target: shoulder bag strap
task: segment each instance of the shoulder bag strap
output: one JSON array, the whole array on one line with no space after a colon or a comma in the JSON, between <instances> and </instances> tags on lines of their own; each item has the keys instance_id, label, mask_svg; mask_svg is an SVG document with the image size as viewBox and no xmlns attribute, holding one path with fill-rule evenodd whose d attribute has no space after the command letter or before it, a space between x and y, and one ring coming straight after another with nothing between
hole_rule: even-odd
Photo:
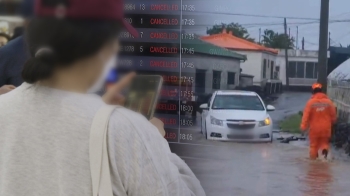
<instances>
[{"instance_id":1,"label":"shoulder bag strap","mask_svg":"<svg viewBox=\"0 0 350 196\"><path fill-rule=\"evenodd\" d=\"M110 173L108 153L107 146L107 134L110 116L117 106L112 106L108 105L106 106L102 106L98 111L95 116L91 127L90 136L89 150L90 160L90 167L92 180L93 196L113 196L112 186Z\"/></svg>"}]
</instances>

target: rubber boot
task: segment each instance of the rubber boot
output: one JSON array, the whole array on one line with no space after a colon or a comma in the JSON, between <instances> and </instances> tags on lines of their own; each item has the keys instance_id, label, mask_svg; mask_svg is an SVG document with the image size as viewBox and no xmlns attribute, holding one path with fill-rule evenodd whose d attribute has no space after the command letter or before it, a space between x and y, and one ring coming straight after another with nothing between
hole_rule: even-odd
<instances>
[{"instance_id":1,"label":"rubber boot","mask_svg":"<svg viewBox=\"0 0 350 196\"><path fill-rule=\"evenodd\" d=\"M326 160L328 155L328 150L324 149L323 151L322 149L322 154Z\"/></svg>"}]
</instances>

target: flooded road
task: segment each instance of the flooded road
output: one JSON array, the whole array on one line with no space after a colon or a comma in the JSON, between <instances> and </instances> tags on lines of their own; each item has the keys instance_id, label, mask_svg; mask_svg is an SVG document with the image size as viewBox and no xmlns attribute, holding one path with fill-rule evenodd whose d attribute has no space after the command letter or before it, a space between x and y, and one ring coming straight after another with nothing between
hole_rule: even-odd
<instances>
[{"instance_id":1,"label":"flooded road","mask_svg":"<svg viewBox=\"0 0 350 196\"><path fill-rule=\"evenodd\" d=\"M272 144L266 143L236 143L228 142L208 141L203 138L198 130L194 129L192 131L197 141L186 144L170 143L172 151L179 155L191 168L199 179L208 196L319 196L346 196L350 195L350 162L347 157L337 158L337 153L334 153L335 160L331 162L312 161L308 160L308 141L301 141L288 144L282 144L275 140ZM274 122L282 120L285 116L296 113L304 108L305 102L311 95L307 93L286 93L274 105L277 109L270 114Z\"/></svg>"}]
</instances>

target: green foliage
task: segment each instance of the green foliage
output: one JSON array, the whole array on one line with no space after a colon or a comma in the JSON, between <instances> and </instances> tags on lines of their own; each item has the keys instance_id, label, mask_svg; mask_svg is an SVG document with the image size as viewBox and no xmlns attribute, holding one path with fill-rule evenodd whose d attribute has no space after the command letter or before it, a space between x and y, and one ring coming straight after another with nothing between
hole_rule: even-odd
<instances>
[{"instance_id":1,"label":"green foliage","mask_svg":"<svg viewBox=\"0 0 350 196\"><path fill-rule=\"evenodd\" d=\"M283 49L287 47L289 49L293 49L294 47L294 38L292 37L290 37L283 33L283 34L278 33L273 31L273 30L266 29L264 32L264 34L262 36L262 44L267 47L274 48Z\"/></svg>"},{"instance_id":2,"label":"green foliage","mask_svg":"<svg viewBox=\"0 0 350 196\"><path fill-rule=\"evenodd\" d=\"M286 131L294 133L300 133L300 127L302 116L299 114L295 114L293 115L292 115L283 120L279 125L282 131Z\"/></svg>"},{"instance_id":3,"label":"green foliage","mask_svg":"<svg viewBox=\"0 0 350 196\"><path fill-rule=\"evenodd\" d=\"M207 34L209 35L218 34L222 33L223 29L225 28L227 32L233 31L232 32L232 34L237 37L245 39L252 42L255 42L255 39L250 37L250 36L247 29L241 25L237 23L233 23L233 22L229 24L224 24L224 23L216 25L215 25L212 27L207 29Z\"/></svg>"}]
</instances>

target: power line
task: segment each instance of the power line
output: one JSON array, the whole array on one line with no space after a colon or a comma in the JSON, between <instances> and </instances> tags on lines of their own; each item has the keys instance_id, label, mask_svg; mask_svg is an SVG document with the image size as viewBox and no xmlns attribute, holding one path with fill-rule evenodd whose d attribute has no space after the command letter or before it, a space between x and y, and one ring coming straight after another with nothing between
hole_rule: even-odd
<instances>
[{"instance_id":1,"label":"power line","mask_svg":"<svg viewBox=\"0 0 350 196\"><path fill-rule=\"evenodd\" d=\"M251 17L268 18L277 18L282 19L286 18L288 19L305 20L315 20L319 21L319 18L311 18L301 17L283 16L265 15L250 14L238 13L234 13L216 12L212 12L200 11L196 11L194 12L187 12L190 13L195 13L212 14L229 15L242 16Z\"/></svg>"},{"instance_id":2,"label":"power line","mask_svg":"<svg viewBox=\"0 0 350 196\"><path fill-rule=\"evenodd\" d=\"M314 43L307 41L304 40L304 42L309 44L312 45L320 45L318 43Z\"/></svg>"},{"instance_id":3,"label":"power line","mask_svg":"<svg viewBox=\"0 0 350 196\"><path fill-rule=\"evenodd\" d=\"M350 36L350 31L349 31L344 34L334 39L334 41L337 41L339 43L340 40L348 36L349 34Z\"/></svg>"},{"instance_id":4,"label":"power line","mask_svg":"<svg viewBox=\"0 0 350 196\"><path fill-rule=\"evenodd\" d=\"M333 16L329 17L332 18L333 18L341 16L348 14L350 14L350 12L346 12Z\"/></svg>"},{"instance_id":5,"label":"power line","mask_svg":"<svg viewBox=\"0 0 350 196\"><path fill-rule=\"evenodd\" d=\"M265 26L283 26L283 23L279 22L261 23L245 23L231 22L240 25L247 28L258 27L262 28ZM300 26L314 24L319 24L319 21L311 21L307 22L300 22L288 23L289 26ZM331 20L330 19L329 24L339 23L350 22L350 19L345 19L343 20ZM198 24L194 25L192 26L194 27L198 27L212 25L210 24ZM222 23L218 23L213 25L214 26L219 26L225 24L225 25L229 25L231 23L227 23L223 22Z\"/></svg>"}]
</instances>

